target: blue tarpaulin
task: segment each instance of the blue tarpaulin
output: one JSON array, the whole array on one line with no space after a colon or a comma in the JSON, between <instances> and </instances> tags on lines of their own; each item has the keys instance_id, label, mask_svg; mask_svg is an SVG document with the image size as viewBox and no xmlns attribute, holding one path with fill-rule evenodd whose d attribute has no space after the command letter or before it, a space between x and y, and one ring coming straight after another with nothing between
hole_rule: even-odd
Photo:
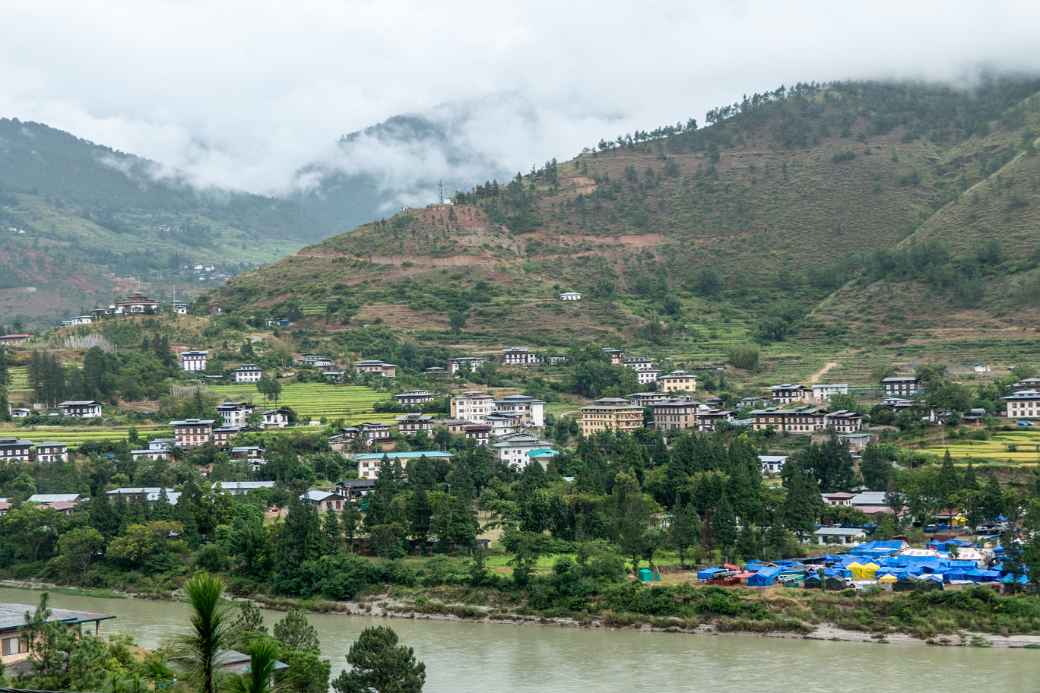
<instances>
[{"instance_id":1,"label":"blue tarpaulin","mask_svg":"<svg viewBox=\"0 0 1040 693\"><path fill-rule=\"evenodd\" d=\"M708 581L719 574L728 572L725 568L714 566L716 567L711 567L700 570L697 574L699 580L704 581Z\"/></svg>"},{"instance_id":2,"label":"blue tarpaulin","mask_svg":"<svg viewBox=\"0 0 1040 693\"><path fill-rule=\"evenodd\" d=\"M748 586L757 586L755 587L769 586L775 584L777 579L781 572L780 567L765 567L749 577L747 581Z\"/></svg>"}]
</instances>

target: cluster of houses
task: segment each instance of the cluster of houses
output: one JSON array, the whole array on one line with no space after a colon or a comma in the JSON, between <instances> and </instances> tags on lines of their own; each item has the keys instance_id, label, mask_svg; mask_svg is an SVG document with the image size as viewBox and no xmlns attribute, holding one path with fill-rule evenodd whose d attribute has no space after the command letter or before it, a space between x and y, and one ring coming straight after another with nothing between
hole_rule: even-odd
<instances>
[{"instance_id":1,"label":"cluster of houses","mask_svg":"<svg viewBox=\"0 0 1040 693\"><path fill-rule=\"evenodd\" d=\"M65 444L57 442L38 442L10 437L0 438L0 462L10 462L25 463L38 462L42 463L57 462L69 462L69 450Z\"/></svg>"},{"instance_id":2,"label":"cluster of houses","mask_svg":"<svg viewBox=\"0 0 1040 693\"><path fill-rule=\"evenodd\" d=\"M87 313L62 320L60 324L64 327L91 324L110 317L145 315L154 315L160 313L162 309L162 303L137 292L136 292L105 307L97 308ZM189 303L173 301L169 306L170 311L179 315L186 315L189 311Z\"/></svg>"},{"instance_id":3,"label":"cluster of houses","mask_svg":"<svg viewBox=\"0 0 1040 693\"><path fill-rule=\"evenodd\" d=\"M173 444L176 448L187 449L208 445L219 447L229 447L233 438L247 429L250 424L250 419L257 413L255 408L251 403L226 401L217 406L217 411L221 418L219 422L213 419L198 419L194 418L170 421L174 433ZM283 407L259 412L259 419L256 423L257 427L264 429L289 427L289 411Z\"/></svg>"},{"instance_id":4,"label":"cluster of houses","mask_svg":"<svg viewBox=\"0 0 1040 693\"><path fill-rule=\"evenodd\" d=\"M47 412L47 416L86 419L102 418L103 408L101 403L91 400L70 400L59 403L56 408ZM27 418L36 413L34 409L9 407L9 413L12 418Z\"/></svg>"}]
</instances>

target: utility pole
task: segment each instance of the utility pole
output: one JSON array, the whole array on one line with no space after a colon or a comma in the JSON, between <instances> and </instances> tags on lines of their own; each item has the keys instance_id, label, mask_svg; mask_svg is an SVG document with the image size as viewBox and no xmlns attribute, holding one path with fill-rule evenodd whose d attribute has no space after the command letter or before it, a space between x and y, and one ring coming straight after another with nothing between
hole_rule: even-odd
<instances>
[{"instance_id":1,"label":"utility pole","mask_svg":"<svg viewBox=\"0 0 1040 693\"><path fill-rule=\"evenodd\" d=\"M443 205L445 201L444 184L443 178L439 182L439 202Z\"/></svg>"}]
</instances>

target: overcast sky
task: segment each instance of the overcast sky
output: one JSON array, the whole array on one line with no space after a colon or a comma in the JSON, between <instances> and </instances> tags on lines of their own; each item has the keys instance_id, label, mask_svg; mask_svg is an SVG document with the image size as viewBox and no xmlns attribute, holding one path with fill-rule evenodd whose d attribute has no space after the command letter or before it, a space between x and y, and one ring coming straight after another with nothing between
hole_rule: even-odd
<instances>
[{"instance_id":1,"label":"overcast sky","mask_svg":"<svg viewBox=\"0 0 1040 693\"><path fill-rule=\"evenodd\" d=\"M337 136L401 113L424 112L444 103L469 103L475 113L464 134L468 145L513 171L553 157L568 158L603 137L702 115L706 109L785 82L854 78L927 78L965 82L979 67L1040 69L1040 1L941 2L876 0L872 3L645 0L638 2L534 0L507 2L292 0L3 0L0 10L0 115L42 122L182 170L195 181L270 193L286 188L299 165L330 157ZM392 155L373 149L365 162L343 162L347 168L388 167L406 177L418 166L444 166L443 162L411 162L408 153Z\"/></svg>"}]
</instances>

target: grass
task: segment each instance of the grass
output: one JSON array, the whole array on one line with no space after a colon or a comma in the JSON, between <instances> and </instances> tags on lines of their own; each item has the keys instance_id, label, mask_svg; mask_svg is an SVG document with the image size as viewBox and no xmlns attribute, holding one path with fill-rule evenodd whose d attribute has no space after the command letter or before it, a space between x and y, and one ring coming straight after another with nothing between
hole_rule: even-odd
<instances>
[{"instance_id":1,"label":"grass","mask_svg":"<svg viewBox=\"0 0 1040 693\"><path fill-rule=\"evenodd\" d=\"M324 383L292 383L284 386L277 405L290 407L303 419L311 418L344 419L348 424L366 421L393 422L396 415L374 413L374 403L389 399L389 394L362 386L336 385ZM210 385L208 390L227 399L248 401L267 406L275 406L274 402L261 395L254 384Z\"/></svg>"},{"instance_id":2,"label":"grass","mask_svg":"<svg viewBox=\"0 0 1040 693\"><path fill-rule=\"evenodd\" d=\"M63 443L74 449L88 442L119 441L128 439L129 426L98 426L82 427L60 426L45 426L41 425L26 428L7 426L0 428L0 436L13 436L35 442L50 441ZM141 425L134 427L142 438L172 436L170 428L157 425Z\"/></svg>"},{"instance_id":3,"label":"grass","mask_svg":"<svg viewBox=\"0 0 1040 693\"><path fill-rule=\"evenodd\" d=\"M1040 463L1040 431L1023 430L994 433L988 440L967 440L959 439L933 443L916 451L941 457L948 449L953 460L986 460L994 462L1009 462L1031 464Z\"/></svg>"}]
</instances>

